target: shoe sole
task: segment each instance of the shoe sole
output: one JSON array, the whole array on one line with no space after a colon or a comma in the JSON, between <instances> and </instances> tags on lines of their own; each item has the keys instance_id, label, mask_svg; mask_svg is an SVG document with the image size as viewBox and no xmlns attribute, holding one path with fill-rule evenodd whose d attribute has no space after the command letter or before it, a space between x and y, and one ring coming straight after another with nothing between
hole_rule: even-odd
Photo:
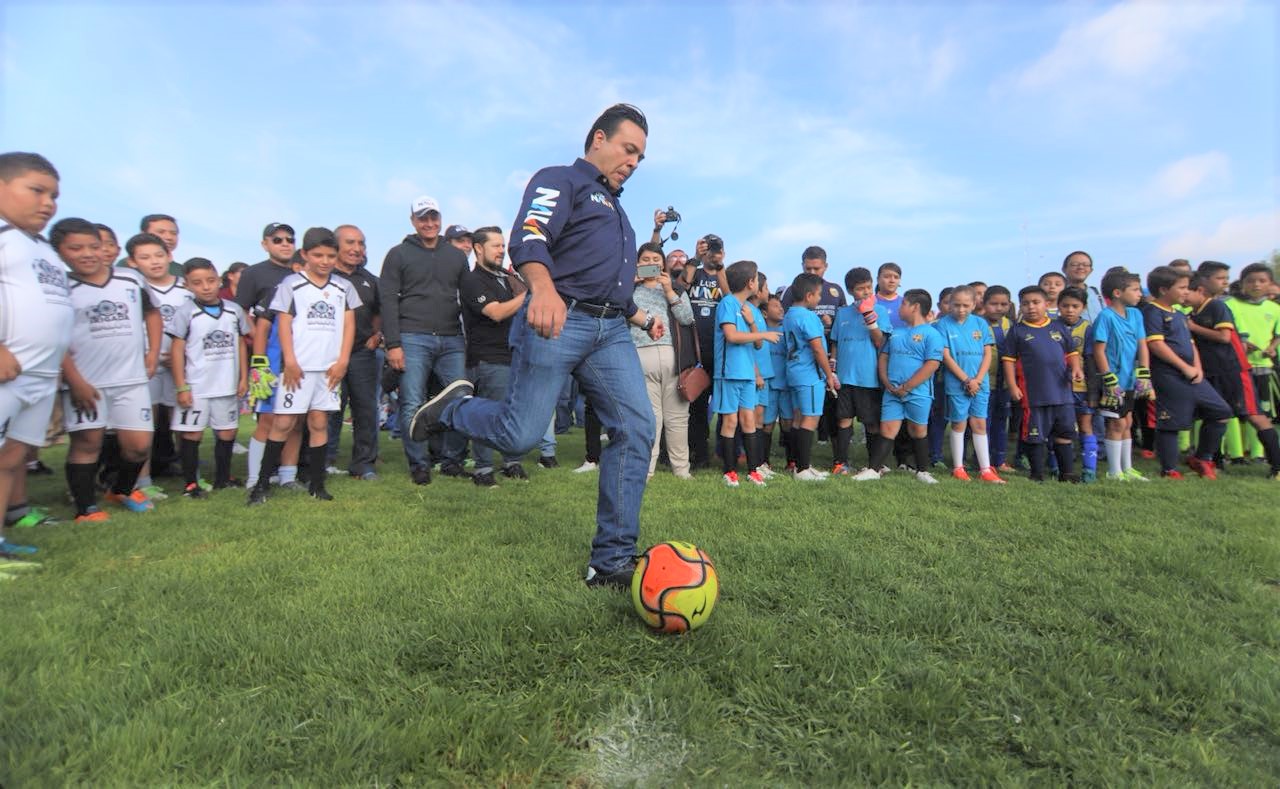
<instances>
[{"instance_id":1,"label":"shoe sole","mask_svg":"<svg viewBox=\"0 0 1280 789\"><path fill-rule=\"evenodd\" d=\"M426 440L431 434L447 432L447 428L443 427L435 419L428 423L425 417L427 411L443 400L449 399L456 390L464 386L474 388L470 381L460 379L451 383L435 396L422 405L415 413L411 421L409 434L412 440L419 441Z\"/></svg>"}]
</instances>

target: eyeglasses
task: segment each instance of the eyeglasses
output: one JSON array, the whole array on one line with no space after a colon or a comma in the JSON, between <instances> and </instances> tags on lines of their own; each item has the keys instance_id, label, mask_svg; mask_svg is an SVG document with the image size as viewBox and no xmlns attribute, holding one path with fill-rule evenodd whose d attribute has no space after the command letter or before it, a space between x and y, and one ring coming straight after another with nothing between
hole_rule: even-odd
<instances>
[{"instance_id":1,"label":"eyeglasses","mask_svg":"<svg viewBox=\"0 0 1280 789\"><path fill-rule=\"evenodd\" d=\"M285 237L274 237L270 238L271 243L276 244L292 244L295 242L295 238L291 236Z\"/></svg>"}]
</instances>

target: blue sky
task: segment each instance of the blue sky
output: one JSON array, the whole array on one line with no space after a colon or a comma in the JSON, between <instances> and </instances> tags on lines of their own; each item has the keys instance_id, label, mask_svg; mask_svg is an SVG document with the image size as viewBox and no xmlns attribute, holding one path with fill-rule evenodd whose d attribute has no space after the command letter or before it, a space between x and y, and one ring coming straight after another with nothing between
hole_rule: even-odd
<instances>
[{"instance_id":1,"label":"blue sky","mask_svg":"<svg viewBox=\"0 0 1280 789\"><path fill-rule=\"evenodd\" d=\"M409 4L303 3L147 4L7 1L0 8L0 148L41 151L63 174L60 215L105 221L127 238L145 212L174 213L183 228L178 258L206 255L218 263L261 260L260 230L270 220L306 226L358 223L368 235L372 269L409 229L408 203L421 193L440 199L446 223L511 225L526 178L540 166L573 161L597 112L619 99L642 106L651 122L648 157L627 186L624 202L641 237L647 234L653 209L673 203L683 214L681 246L708 231L723 236L730 259L754 258L777 283L798 273L800 250L812 243L827 248L835 279L850 267L895 260L905 268L904 286L938 287L972 279L1022 285L1079 247L1093 253L1099 270L1118 263L1142 271L1175 257L1247 263L1280 246L1277 4L1150 2L1044 4L674 3Z\"/></svg>"}]
</instances>

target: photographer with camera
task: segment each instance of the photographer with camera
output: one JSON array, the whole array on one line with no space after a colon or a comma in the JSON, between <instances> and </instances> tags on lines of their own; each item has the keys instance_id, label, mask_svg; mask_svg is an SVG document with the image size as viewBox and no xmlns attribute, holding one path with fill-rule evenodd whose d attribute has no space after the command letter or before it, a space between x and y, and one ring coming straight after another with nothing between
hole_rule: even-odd
<instances>
[{"instance_id":1,"label":"photographer with camera","mask_svg":"<svg viewBox=\"0 0 1280 789\"><path fill-rule=\"evenodd\" d=\"M698 240L695 249L695 257L685 266L683 279L693 311L703 366L709 361L714 343L716 308L723 295L730 292L724 268L725 252L723 239L713 234L709 234ZM690 404L689 425L689 445L694 470L709 467L709 406L714 384Z\"/></svg>"}]
</instances>

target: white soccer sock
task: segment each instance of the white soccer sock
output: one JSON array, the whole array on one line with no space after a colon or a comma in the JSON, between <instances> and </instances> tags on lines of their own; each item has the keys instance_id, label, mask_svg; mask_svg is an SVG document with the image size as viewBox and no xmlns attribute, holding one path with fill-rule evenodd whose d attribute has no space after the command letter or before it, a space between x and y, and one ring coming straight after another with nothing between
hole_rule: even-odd
<instances>
[{"instance_id":1,"label":"white soccer sock","mask_svg":"<svg viewBox=\"0 0 1280 789\"><path fill-rule=\"evenodd\" d=\"M971 437L980 471L991 468L988 439L986 434L978 434L974 433Z\"/></svg>"},{"instance_id":2,"label":"white soccer sock","mask_svg":"<svg viewBox=\"0 0 1280 789\"><path fill-rule=\"evenodd\" d=\"M1133 447L1133 441L1130 437L1122 440L1122 464L1124 472L1132 469L1133 465L1132 455Z\"/></svg>"},{"instance_id":3,"label":"white soccer sock","mask_svg":"<svg viewBox=\"0 0 1280 789\"><path fill-rule=\"evenodd\" d=\"M1117 439L1104 439L1106 450L1106 457L1109 473L1114 474L1121 474L1124 468L1123 464L1124 458L1124 441Z\"/></svg>"},{"instance_id":4,"label":"white soccer sock","mask_svg":"<svg viewBox=\"0 0 1280 789\"><path fill-rule=\"evenodd\" d=\"M282 485L295 481L297 477L297 465L281 465L279 468L279 484Z\"/></svg>"},{"instance_id":5,"label":"white soccer sock","mask_svg":"<svg viewBox=\"0 0 1280 789\"><path fill-rule=\"evenodd\" d=\"M262 460L265 449L265 442L260 441L255 438L250 438L248 443L247 472L247 483L256 483L258 478Z\"/></svg>"},{"instance_id":6,"label":"white soccer sock","mask_svg":"<svg viewBox=\"0 0 1280 789\"><path fill-rule=\"evenodd\" d=\"M953 469L958 469L963 467L964 463L964 431L956 431L952 430L948 426L949 436L949 440L952 456L952 465Z\"/></svg>"}]
</instances>

